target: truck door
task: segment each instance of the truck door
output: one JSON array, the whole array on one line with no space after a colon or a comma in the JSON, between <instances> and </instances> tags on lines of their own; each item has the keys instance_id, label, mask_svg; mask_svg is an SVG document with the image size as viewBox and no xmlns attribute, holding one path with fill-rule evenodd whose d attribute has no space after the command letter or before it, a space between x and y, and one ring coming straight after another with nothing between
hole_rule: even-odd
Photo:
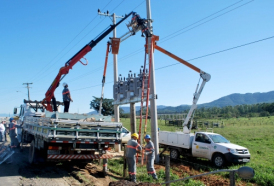
<instances>
[{"instance_id":1,"label":"truck door","mask_svg":"<svg viewBox=\"0 0 274 186\"><path fill-rule=\"evenodd\" d=\"M210 150L211 146L210 147L211 142L209 138L204 134L200 133L196 133L195 138L192 144L192 153L194 157L208 158L210 154Z\"/></svg>"}]
</instances>

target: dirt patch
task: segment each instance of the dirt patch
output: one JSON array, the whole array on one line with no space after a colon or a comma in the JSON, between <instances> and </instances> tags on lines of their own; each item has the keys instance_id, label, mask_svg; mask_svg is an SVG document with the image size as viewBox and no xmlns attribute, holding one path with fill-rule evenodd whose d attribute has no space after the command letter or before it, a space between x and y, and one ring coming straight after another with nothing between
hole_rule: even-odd
<instances>
[{"instance_id":1,"label":"dirt patch","mask_svg":"<svg viewBox=\"0 0 274 186\"><path fill-rule=\"evenodd\" d=\"M125 180L120 180L122 181L111 182L110 181L109 186L160 186L160 184L146 183L140 183L136 184L136 183Z\"/></svg>"}]
</instances>

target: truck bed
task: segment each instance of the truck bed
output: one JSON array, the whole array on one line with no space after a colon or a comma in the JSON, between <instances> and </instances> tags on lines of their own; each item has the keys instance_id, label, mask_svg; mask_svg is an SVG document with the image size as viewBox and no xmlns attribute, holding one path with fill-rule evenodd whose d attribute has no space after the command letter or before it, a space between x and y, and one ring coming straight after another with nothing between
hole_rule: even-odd
<instances>
[{"instance_id":1,"label":"truck bed","mask_svg":"<svg viewBox=\"0 0 274 186\"><path fill-rule=\"evenodd\" d=\"M182 148L189 149L192 147L192 142L194 137L194 133L186 134L182 132L174 132L164 131L160 131L159 134L159 144L171 146L178 147Z\"/></svg>"},{"instance_id":2,"label":"truck bed","mask_svg":"<svg viewBox=\"0 0 274 186\"><path fill-rule=\"evenodd\" d=\"M50 142L53 141L81 141L101 143L108 142L111 144L117 143L121 143L121 135L122 124L118 122L88 122L84 121L74 120L54 119L46 117L25 117L23 128L25 131L33 135L43 137L44 141Z\"/></svg>"}]
</instances>

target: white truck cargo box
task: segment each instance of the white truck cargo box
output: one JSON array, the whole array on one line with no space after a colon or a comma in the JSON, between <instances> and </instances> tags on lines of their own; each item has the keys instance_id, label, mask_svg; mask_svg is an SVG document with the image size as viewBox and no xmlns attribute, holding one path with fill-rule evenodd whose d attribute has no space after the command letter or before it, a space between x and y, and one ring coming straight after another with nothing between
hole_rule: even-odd
<instances>
[{"instance_id":1,"label":"white truck cargo box","mask_svg":"<svg viewBox=\"0 0 274 186\"><path fill-rule=\"evenodd\" d=\"M159 143L161 144L173 146L179 147L187 149L190 149L192 145L192 141L194 137L194 135L193 133L189 134L186 134L182 132L176 132L160 131L159 134Z\"/></svg>"}]
</instances>

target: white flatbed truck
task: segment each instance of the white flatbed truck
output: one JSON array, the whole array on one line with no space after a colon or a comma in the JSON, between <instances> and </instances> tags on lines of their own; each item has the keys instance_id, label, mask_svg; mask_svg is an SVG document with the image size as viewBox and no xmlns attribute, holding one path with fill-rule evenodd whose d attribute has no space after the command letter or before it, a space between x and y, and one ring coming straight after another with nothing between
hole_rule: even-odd
<instances>
[{"instance_id":1,"label":"white flatbed truck","mask_svg":"<svg viewBox=\"0 0 274 186\"><path fill-rule=\"evenodd\" d=\"M57 161L78 160L82 161L87 160L89 161L93 159L108 159L114 157L106 152L114 147L115 144L121 144L122 138L122 123L111 121L111 116L105 116L81 114L76 114L53 112L44 111L46 112L34 112L33 108L43 110L44 108L41 102L34 101L34 102L24 100L25 103L20 106L20 111L18 117L18 141L24 144L30 144L29 153L29 162L34 163L39 155L47 161ZM14 114L18 113L16 108Z\"/></svg>"}]
</instances>

